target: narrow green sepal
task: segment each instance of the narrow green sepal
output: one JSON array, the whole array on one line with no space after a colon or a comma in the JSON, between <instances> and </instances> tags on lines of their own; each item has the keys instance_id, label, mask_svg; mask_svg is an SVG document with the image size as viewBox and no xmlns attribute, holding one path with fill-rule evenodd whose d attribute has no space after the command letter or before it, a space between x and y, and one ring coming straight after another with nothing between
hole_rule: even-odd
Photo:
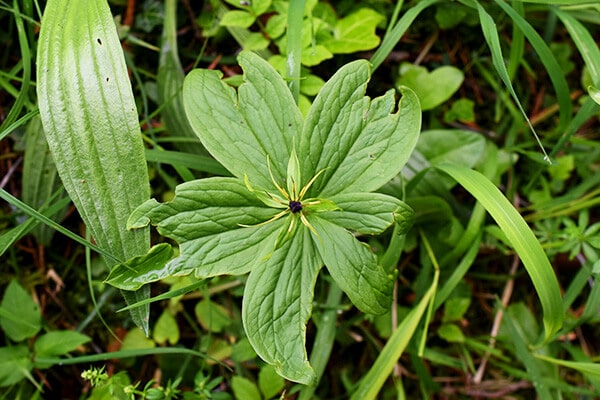
<instances>
[{"instance_id":1,"label":"narrow green sepal","mask_svg":"<svg viewBox=\"0 0 600 400\"><path fill-rule=\"evenodd\" d=\"M288 193L292 199L297 199L299 192L299 185L301 185L301 170L300 163L297 156L295 149L292 150L290 157L287 168L287 182Z\"/></svg>"},{"instance_id":2,"label":"narrow green sepal","mask_svg":"<svg viewBox=\"0 0 600 400\"><path fill-rule=\"evenodd\" d=\"M259 188L255 189L250 183L247 175L245 173L244 178L244 182L249 191L256 195L256 197L268 207L281 208L287 208L287 202L280 197L272 194L265 189Z\"/></svg>"},{"instance_id":3,"label":"narrow green sepal","mask_svg":"<svg viewBox=\"0 0 600 400\"><path fill-rule=\"evenodd\" d=\"M336 203L330 200L326 199L315 198L306 200L303 204L304 209L311 211L317 212L340 211L342 210Z\"/></svg>"}]
</instances>

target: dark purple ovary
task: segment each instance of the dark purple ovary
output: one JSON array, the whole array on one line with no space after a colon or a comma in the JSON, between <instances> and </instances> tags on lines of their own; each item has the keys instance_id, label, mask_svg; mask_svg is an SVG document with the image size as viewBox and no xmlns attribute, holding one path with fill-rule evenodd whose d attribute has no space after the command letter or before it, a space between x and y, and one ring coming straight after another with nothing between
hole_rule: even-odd
<instances>
[{"instance_id":1,"label":"dark purple ovary","mask_svg":"<svg viewBox=\"0 0 600 400\"><path fill-rule=\"evenodd\" d=\"M289 204L289 208L292 213L296 213L302 210L302 208L303 208L301 203L297 201L290 201Z\"/></svg>"}]
</instances>

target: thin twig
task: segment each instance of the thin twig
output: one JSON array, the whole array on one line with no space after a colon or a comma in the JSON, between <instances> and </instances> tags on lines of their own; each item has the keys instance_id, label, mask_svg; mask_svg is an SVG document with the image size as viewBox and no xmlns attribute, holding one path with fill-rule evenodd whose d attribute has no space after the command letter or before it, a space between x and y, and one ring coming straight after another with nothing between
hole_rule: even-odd
<instances>
[{"instance_id":1,"label":"thin twig","mask_svg":"<svg viewBox=\"0 0 600 400\"><path fill-rule=\"evenodd\" d=\"M503 318L503 309L507 307L513 292L514 286L514 277L520 264L520 258L515 254L509 274L510 277L505 286L503 291L501 300L502 306L498 310L495 316L492 328L490 334L490 338L488 344L490 349L495 348L496 340ZM473 384L477 385L481 383L484 375L488 360L491 354L489 349L485 354L475 375L472 380Z\"/></svg>"},{"instance_id":2,"label":"thin twig","mask_svg":"<svg viewBox=\"0 0 600 400\"><path fill-rule=\"evenodd\" d=\"M23 158L19 157L16 161L17 162L13 163L0 183L0 188L4 188L7 184L10 178L20 164Z\"/></svg>"}]
</instances>

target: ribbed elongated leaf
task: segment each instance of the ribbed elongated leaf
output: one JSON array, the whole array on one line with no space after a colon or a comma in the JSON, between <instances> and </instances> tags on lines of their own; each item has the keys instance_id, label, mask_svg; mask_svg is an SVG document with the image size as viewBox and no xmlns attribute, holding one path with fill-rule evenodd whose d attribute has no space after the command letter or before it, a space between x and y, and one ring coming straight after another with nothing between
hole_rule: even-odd
<instances>
[{"instance_id":1,"label":"ribbed elongated leaf","mask_svg":"<svg viewBox=\"0 0 600 400\"><path fill-rule=\"evenodd\" d=\"M543 249L534 234L521 216L504 196L487 178L476 171L454 165L444 164L436 167L452 177L479 201L495 220L513 246L523 263L533 283L543 308L543 318L546 340L559 330L562 325L564 317L559 285L551 265Z\"/></svg>"},{"instance_id":2,"label":"ribbed elongated leaf","mask_svg":"<svg viewBox=\"0 0 600 400\"><path fill-rule=\"evenodd\" d=\"M133 209L150 197L149 184L136 108L121 47L111 13L105 0L89 0L84 2L72 0L49 0L44 13L38 49L38 93L40 113L46 137L62 182L99 247L108 250L113 257L105 259L109 266L147 252L149 248L149 229L127 231L126 225L127 218ZM147 332L148 307L141 307L133 311L134 321ZM125 292L127 302L141 299L149 294L149 287L135 294Z\"/></svg>"}]
</instances>

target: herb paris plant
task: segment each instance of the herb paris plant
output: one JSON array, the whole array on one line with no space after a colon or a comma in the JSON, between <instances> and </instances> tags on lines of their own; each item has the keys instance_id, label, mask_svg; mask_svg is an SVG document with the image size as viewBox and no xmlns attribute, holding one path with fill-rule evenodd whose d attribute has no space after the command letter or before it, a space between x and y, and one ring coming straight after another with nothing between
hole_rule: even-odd
<instances>
[{"instance_id":1,"label":"herb paris plant","mask_svg":"<svg viewBox=\"0 0 600 400\"><path fill-rule=\"evenodd\" d=\"M368 313L383 313L389 308L393 277L380 266L374 253L353 234L380 234L396 221L408 229L413 212L405 203L391 196L373 192L399 173L416 144L421 122L418 99L412 91L403 88L397 112L394 89L372 100L364 95L370 75L370 64L366 61L355 61L341 68L325 85L315 100L305 121L284 81L268 63L252 52L241 52L238 60L244 71L244 83L236 90L223 82L219 72L201 69L190 72L184 83L184 104L191 125L208 151L232 173L234 177L215 177L188 182L178 186L174 200L163 204L149 199L130 216L129 227L138 228L153 223L162 235L176 240L180 246L180 255L158 271L152 268L127 274L117 269L109 283L132 290L144 283L167 276L192 273L200 277L250 273L245 287L242 316L248 338L259 356L274 366L281 375L290 380L308 384L315 378L305 351L306 324L311 313L314 286L319 270L325 265L332 277L359 309Z\"/></svg>"}]
</instances>

